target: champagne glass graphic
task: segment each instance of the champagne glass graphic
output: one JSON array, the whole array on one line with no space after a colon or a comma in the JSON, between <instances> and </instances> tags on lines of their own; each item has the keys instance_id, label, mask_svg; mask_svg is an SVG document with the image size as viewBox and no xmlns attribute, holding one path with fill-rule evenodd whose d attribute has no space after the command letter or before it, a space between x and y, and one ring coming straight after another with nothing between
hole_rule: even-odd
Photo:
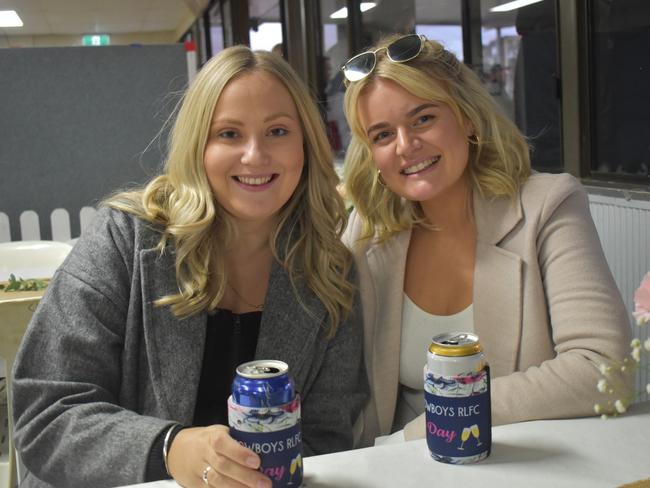
<instances>
[{"instance_id":1,"label":"champagne glass graphic","mask_svg":"<svg viewBox=\"0 0 650 488\"><path fill-rule=\"evenodd\" d=\"M474 424L470 427L472 436L477 439L477 446L483 445L482 444L479 438L480 432L479 428L477 424Z\"/></svg>"},{"instance_id":2,"label":"champagne glass graphic","mask_svg":"<svg viewBox=\"0 0 650 488\"><path fill-rule=\"evenodd\" d=\"M464 427L461 436L461 446L457 448L459 449L457 450L464 450L463 443L468 440L470 436L471 430L469 427Z\"/></svg>"},{"instance_id":3,"label":"champagne glass graphic","mask_svg":"<svg viewBox=\"0 0 650 488\"><path fill-rule=\"evenodd\" d=\"M302 467L302 463L301 456L299 453L298 456L291 461L289 469L290 474L290 478L288 483L286 484L288 485L292 485L292 479L299 467Z\"/></svg>"}]
</instances>

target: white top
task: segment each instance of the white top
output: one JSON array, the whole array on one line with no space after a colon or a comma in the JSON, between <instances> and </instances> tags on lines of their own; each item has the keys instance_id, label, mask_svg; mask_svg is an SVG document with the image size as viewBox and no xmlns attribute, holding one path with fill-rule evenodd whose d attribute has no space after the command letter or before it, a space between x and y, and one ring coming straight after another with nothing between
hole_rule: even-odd
<instances>
[{"instance_id":1,"label":"white top","mask_svg":"<svg viewBox=\"0 0 650 488\"><path fill-rule=\"evenodd\" d=\"M393 431L403 428L405 424L424 412L423 389L423 368L426 363L426 352L433 336L443 333L456 331L469 332L474 332L473 309L472 304L458 313L447 316L442 316L430 314L419 307L404 292L403 299L400 362L400 373L399 377L401 386L393 427Z\"/></svg>"}]
</instances>

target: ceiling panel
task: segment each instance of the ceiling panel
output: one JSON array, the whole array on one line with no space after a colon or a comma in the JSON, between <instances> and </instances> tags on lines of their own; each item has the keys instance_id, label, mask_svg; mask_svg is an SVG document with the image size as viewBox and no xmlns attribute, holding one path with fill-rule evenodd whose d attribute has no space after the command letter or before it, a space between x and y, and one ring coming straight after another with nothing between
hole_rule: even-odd
<instances>
[{"instance_id":1,"label":"ceiling panel","mask_svg":"<svg viewBox=\"0 0 650 488\"><path fill-rule=\"evenodd\" d=\"M146 12L142 22L142 31L152 32L153 31L163 31L174 30L178 23L178 13L173 10L151 10Z\"/></svg>"},{"instance_id":2,"label":"ceiling panel","mask_svg":"<svg viewBox=\"0 0 650 488\"><path fill-rule=\"evenodd\" d=\"M0 35L9 36L34 35L75 35L89 33L98 33L117 34L162 31L175 31L191 14L190 8L195 9L207 4L208 0L35 0L0 0L0 10L16 10L23 20L25 26L18 28L0 28Z\"/></svg>"},{"instance_id":3,"label":"ceiling panel","mask_svg":"<svg viewBox=\"0 0 650 488\"><path fill-rule=\"evenodd\" d=\"M0 10L15 10L24 9L30 11L41 11L41 0L0 0Z\"/></svg>"}]
</instances>

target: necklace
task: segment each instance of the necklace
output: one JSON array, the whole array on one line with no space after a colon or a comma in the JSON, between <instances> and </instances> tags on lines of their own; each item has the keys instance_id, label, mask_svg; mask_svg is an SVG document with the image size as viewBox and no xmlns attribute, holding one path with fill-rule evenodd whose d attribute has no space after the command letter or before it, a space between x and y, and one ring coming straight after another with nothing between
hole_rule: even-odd
<instances>
[{"instance_id":1,"label":"necklace","mask_svg":"<svg viewBox=\"0 0 650 488\"><path fill-rule=\"evenodd\" d=\"M248 301L236 290L232 284L228 281L227 284L228 286L241 301L246 305L256 310L262 310L264 307L264 303L258 304L259 305L253 304Z\"/></svg>"}]
</instances>

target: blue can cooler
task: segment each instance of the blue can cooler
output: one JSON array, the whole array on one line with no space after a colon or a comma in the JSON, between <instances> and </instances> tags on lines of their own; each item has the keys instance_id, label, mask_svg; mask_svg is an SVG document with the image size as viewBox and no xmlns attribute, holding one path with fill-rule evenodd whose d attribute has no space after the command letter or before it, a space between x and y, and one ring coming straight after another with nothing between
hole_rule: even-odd
<instances>
[{"instance_id":1,"label":"blue can cooler","mask_svg":"<svg viewBox=\"0 0 650 488\"><path fill-rule=\"evenodd\" d=\"M267 475L273 482L273 488L298 487L302 485L303 474L301 448L300 398L288 373L288 365L282 361L270 360L259 360L238 365L232 387L232 394L228 400L228 416L231 436L241 444L257 453L261 459L260 471Z\"/></svg>"}]
</instances>

